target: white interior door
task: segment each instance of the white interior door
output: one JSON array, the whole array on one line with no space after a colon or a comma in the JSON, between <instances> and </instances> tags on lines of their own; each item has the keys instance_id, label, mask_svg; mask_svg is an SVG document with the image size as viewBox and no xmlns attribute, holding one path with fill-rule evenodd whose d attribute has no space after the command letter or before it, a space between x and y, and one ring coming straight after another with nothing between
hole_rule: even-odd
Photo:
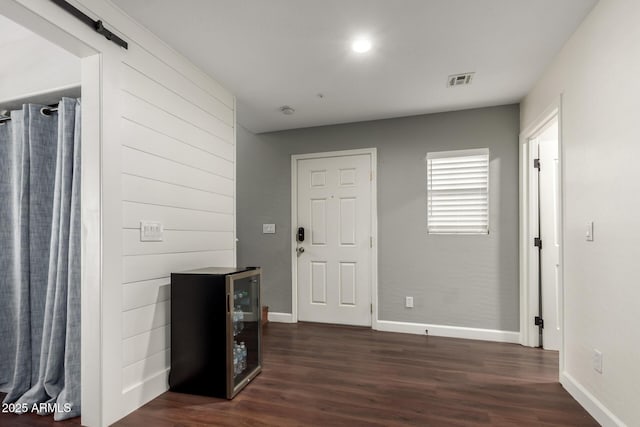
<instances>
[{"instance_id":1,"label":"white interior door","mask_svg":"<svg viewBox=\"0 0 640 427\"><path fill-rule=\"evenodd\" d=\"M304 321L367 326L371 326L371 235L372 214L371 209L371 156L367 154L297 160L297 226L305 229L305 241L296 243L297 253L297 275L298 319Z\"/></svg>"},{"instance_id":2,"label":"white interior door","mask_svg":"<svg viewBox=\"0 0 640 427\"><path fill-rule=\"evenodd\" d=\"M542 316L544 320L543 337L543 348L551 350L559 350L561 343L561 330L559 310L561 285L560 264L560 191L559 167L558 123L556 119L538 138L538 145L540 164L539 180L540 226L540 232L542 241L541 260Z\"/></svg>"}]
</instances>

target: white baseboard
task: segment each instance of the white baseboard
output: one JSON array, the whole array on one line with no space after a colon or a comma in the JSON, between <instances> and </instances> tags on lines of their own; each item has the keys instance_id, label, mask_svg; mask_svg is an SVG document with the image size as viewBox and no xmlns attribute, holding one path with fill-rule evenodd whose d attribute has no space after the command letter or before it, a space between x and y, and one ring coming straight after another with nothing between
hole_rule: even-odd
<instances>
[{"instance_id":1,"label":"white baseboard","mask_svg":"<svg viewBox=\"0 0 640 427\"><path fill-rule=\"evenodd\" d=\"M427 324L382 320L378 320L375 329L381 331L426 335L425 330L428 330L428 335L455 338L459 338L510 343L519 343L520 337L519 332L506 331L452 326Z\"/></svg>"},{"instance_id":2,"label":"white baseboard","mask_svg":"<svg viewBox=\"0 0 640 427\"><path fill-rule=\"evenodd\" d=\"M564 371L559 378L562 385L573 398L599 423L604 427L626 427L626 425L619 419L597 399L588 391L574 378Z\"/></svg>"},{"instance_id":3,"label":"white baseboard","mask_svg":"<svg viewBox=\"0 0 640 427\"><path fill-rule=\"evenodd\" d=\"M519 343L520 337L519 332L484 329L450 326L380 320L378 320L372 329L382 331L425 335L425 330L428 329L429 335L447 337L513 343ZM295 323L291 313L268 312L269 321L280 323Z\"/></svg>"},{"instance_id":4,"label":"white baseboard","mask_svg":"<svg viewBox=\"0 0 640 427\"><path fill-rule=\"evenodd\" d=\"M293 315L290 313L268 312L268 319L270 322L283 323L297 323L293 321Z\"/></svg>"},{"instance_id":5,"label":"white baseboard","mask_svg":"<svg viewBox=\"0 0 640 427\"><path fill-rule=\"evenodd\" d=\"M122 413L120 418L124 417L135 410L139 408L168 390L168 382L169 368L161 371L142 382L122 392Z\"/></svg>"}]
</instances>

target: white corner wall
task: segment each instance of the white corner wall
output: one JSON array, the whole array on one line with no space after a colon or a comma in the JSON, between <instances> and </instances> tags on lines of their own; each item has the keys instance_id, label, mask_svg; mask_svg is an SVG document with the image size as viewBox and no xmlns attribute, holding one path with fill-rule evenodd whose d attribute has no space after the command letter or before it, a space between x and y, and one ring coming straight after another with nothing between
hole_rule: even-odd
<instances>
[{"instance_id":1,"label":"white corner wall","mask_svg":"<svg viewBox=\"0 0 640 427\"><path fill-rule=\"evenodd\" d=\"M640 262L640 224L637 213L640 208L640 145L637 140L640 133L640 61L638 50L640 43L640 0L601 0L568 42L524 101L521 108L521 128L527 128L560 93L562 97L562 132L564 149L565 241L564 355L564 370L561 374L561 383L603 425L640 425L640 328L638 317ZM592 367L592 353L595 348L603 353L603 371L600 375ZM594 242L584 241L587 221L594 221Z\"/></svg>"},{"instance_id":2,"label":"white corner wall","mask_svg":"<svg viewBox=\"0 0 640 427\"><path fill-rule=\"evenodd\" d=\"M235 99L233 95L125 14L108 0L70 1L93 18L102 20L106 27L127 41L130 49L124 50L97 34L51 2L39 0L6 0L1 11L32 30L62 41L68 39L81 56L90 51L100 54L83 61L83 71L99 67L100 84L88 89L98 101L83 110L85 114L100 114L100 212L94 212L101 218L100 247L100 278L83 284L83 303L91 304L90 308L83 306L83 328L88 327L84 310L91 310L91 323L99 324L99 338L90 337L100 345L96 360L85 360L83 346L83 379L87 367L91 366L91 394L83 398L83 423L89 425L109 425L167 390L170 341L170 272L208 266L235 266ZM157 243L139 242L139 220L159 220L165 225L164 241Z\"/></svg>"}]
</instances>

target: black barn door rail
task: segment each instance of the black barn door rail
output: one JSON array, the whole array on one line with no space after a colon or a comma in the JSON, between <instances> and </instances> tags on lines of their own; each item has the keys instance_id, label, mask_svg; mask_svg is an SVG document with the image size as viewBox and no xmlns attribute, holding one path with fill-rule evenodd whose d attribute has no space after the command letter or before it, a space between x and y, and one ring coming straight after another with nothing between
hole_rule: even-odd
<instances>
[{"instance_id":1,"label":"black barn door rail","mask_svg":"<svg viewBox=\"0 0 640 427\"><path fill-rule=\"evenodd\" d=\"M64 0L50 0L54 3L92 28L98 33L104 36L105 38L122 47L128 50L128 43L104 27L104 26L101 20L94 20L75 7Z\"/></svg>"}]
</instances>

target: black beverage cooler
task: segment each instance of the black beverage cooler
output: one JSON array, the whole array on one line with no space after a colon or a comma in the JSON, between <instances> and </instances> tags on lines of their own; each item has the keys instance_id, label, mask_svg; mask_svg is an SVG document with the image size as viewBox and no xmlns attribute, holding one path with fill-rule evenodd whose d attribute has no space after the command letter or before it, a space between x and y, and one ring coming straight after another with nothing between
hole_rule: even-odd
<instances>
[{"instance_id":1,"label":"black beverage cooler","mask_svg":"<svg viewBox=\"0 0 640 427\"><path fill-rule=\"evenodd\" d=\"M169 386L172 391L231 399L262 371L262 350L260 288L261 269L257 268L224 268L212 267L171 274L171 368L169 378Z\"/></svg>"}]
</instances>

